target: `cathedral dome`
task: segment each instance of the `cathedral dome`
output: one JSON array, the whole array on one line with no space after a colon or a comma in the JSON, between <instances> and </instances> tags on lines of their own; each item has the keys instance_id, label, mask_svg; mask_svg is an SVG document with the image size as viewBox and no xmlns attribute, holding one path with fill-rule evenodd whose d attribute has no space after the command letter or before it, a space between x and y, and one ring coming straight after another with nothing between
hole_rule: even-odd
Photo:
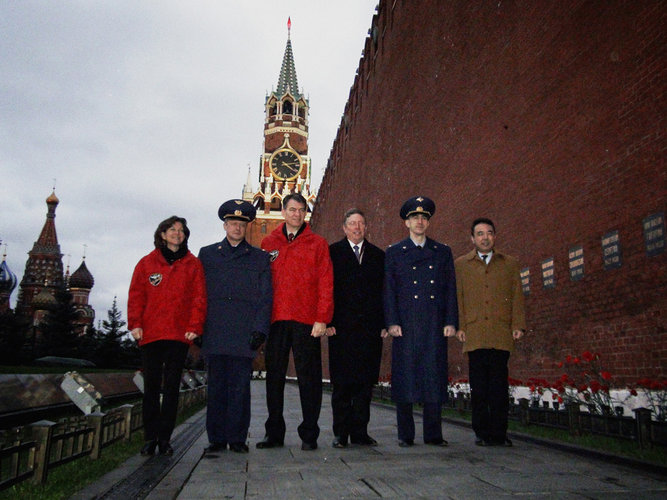
<instances>
[{"instance_id":1,"label":"cathedral dome","mask_svg":"<svg viewBox=\"0 0 667 500\"><path fill-rule=\"evenodd\" d=\"M84 260L79 267L71 276L69 280L69 284L70 288L79 288L91 290L94 284L94 279L92 275L87 268Z\"/></svg>"},{"instance_id":2,"label":"cathedral dome","mask_svg":"<svg viewBox=\"0 0 667 500\"><path fill-rule=\"evenodd\" d=\"M55 194L55 191L53 191L46 200L47 205L52 205L50 204L57 205L59 204L59 200Z\"/></svg>"},{"instance_id":3,"label":"cathedral dome","mask_svg":"<svg viewBox=\"0 0 667 500\"><path fill-rule=\"evenodd\" d=\"M16 288L17 284L17 277L8 267L4 259L0 264L0 293L10 293Z\"/></svg>"}]
</instances>

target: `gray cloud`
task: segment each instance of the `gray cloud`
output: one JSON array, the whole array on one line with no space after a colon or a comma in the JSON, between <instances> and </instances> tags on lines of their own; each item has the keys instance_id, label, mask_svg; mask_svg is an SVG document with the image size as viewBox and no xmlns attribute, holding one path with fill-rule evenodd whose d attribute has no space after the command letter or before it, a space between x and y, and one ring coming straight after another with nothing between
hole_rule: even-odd
<instances>
[{"instance_id":1,"label":"gray cloud","mask_svg":"<svg viewBox=\"0 0 667 500\"><path fill-rule=\"evenodd\" d=\"M152 234L159 221L175 213L187 218L192 231L190 246L195 254L199 247L221 238L223 232L215 211L222 201L240 195L250 165L255 179L262 142L264 96L277 82L286 41L286 16L292 16L292 41L299 83L311 100L310 147L315 183L321 178L359 60L377 0L295 1L260 0L243 2L213 1L74 1L62 2L1 0L0 11L0 239L8 245L8 266L21 278L28 254L45 221L46 201L56 177L56 193L60 200L55 223L62 252L69 256L72 271L78 267L86 244L87 266L96 279L90 299L99 319L104 319L115 294L124 312L127 289L134 264L152 248ZM10 299L15 306L17 290Z\"/></svg>"}]
</instances>

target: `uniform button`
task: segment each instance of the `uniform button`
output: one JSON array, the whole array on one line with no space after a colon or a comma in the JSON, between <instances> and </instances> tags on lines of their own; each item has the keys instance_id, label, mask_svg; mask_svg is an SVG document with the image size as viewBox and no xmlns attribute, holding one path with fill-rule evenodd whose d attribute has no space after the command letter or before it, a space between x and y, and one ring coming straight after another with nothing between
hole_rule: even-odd
<instances>
[{"instance_id":1,"label":"uniform button","mask_svg":"<svg viewBox=\"0 0 667 500\"><path fill-rule=\"evenodd\" d=\"M434 282L434 280L430 280L430 283L433 284Z\"/></svg>"},{"instance_id":2,"label":"uniform button","mask_svg":"<svg viewBox=\"0 0 667 500\"><path fill-rule=\"evenodd\" d=\"M418 283L415 279L415 281L413 281L413 284L417 284Z\"/></svg>"},{"instance_id":3,"label":"uniform button","mask_svg":"<svg viewBox=\"0 0 667 500\"><path fill-rule=\"evenodd\" d=\"M418 295L415 295L414 298L417 299L418 299Z\"/></svg>"},{"instance_id":4,"label":"uniform button","mask_svg":"<svg viewBox=\"0 0 667 500\"><path fill-rule=\"evenodd\" d=\"M432 294L430 298L433 299L435 298Z\"/></svg>"},{"instance_id":5,"label":"uniform button","mask_svg":"<svg viewBox=\"0 0 667 500\"><path fill-rule=\"evenodd\" d=\"M433 266L431 265L429 265L429 269L433 269Z\"/></svg>"},{"instance_id":6,"label":"uniform button","mask_svg":"<svg viewBox=\"0 0 667 500\"><path fill-rule=\"evenodd\" d=\"M485 320L488 320L488 316L487 317L486 315Z\"/></svg>"},{"instance_id":7,"label":"uniform button","mask_svg":"<svg viewBox=\"0 0 667 500\"><path fill-rule=\"evenodd\" d=\"M416 270L416 266L412 266L414 267L411 269Z\"/></svg>"}]
</instances>

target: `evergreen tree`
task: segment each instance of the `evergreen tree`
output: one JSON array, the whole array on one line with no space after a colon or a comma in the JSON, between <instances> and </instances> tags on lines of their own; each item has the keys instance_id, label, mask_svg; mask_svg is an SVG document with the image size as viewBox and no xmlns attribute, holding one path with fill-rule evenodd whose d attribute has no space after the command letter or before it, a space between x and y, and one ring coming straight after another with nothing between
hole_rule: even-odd
<instances>
[{"instance_id":1,"label":"evergreen tree","mask_svg":"<svg viewBox=\"0 0 667 500\"><path fill-rule=\"evenodd\" d=\"M123 328L126 324L122 319L122 314L117 305L117 297L114 297L112 308L107 311L107 319L102 321L102 325L96 334L97 345L95 351L95 361L98 366L112 368L130 366L138 366L140 357L138 349L134 340L128 338L129 332Z\"/></svg>"},{"instance_id":2,"label":"evergreen tree","mask_svg":"<svg viewBox=\"0 0 667 500\"><path fill-rule=\"evenodd\" d=\"M41 339L37 347L38 357L47 356L74 357L75 359L80 354L79 349L80 339L74 327L76 321L78 317L75 309L72 303L72 296L70 292L63 287L58 289L55 294L56 306L50 311L46 315L43 321L39 326L41 334Z\"/></svg>"},{"instance_id":3,"label":"evergreen tree","mask_svg":"<svg viewBox=\"0 0 667 500\"><path fill-rule=\"evenodd\" d=\"M0 314L0 364L16 365L26 361L25 354L25 327L16 317L13 311L10 310Z\"/></svg>"}]
</instances>

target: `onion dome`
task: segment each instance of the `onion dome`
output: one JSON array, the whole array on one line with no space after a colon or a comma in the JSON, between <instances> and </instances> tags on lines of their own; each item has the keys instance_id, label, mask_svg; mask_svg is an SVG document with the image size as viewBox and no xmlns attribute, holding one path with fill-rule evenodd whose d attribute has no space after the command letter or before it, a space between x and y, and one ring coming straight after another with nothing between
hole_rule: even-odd
<instances>
[{"instance_id":1,"label":"onion dome","mask_svg":"<svg viewBox=\"0 0 667 500\"><path fill-rule=\"evenodd\" d=\"M57 305L57 302L54 296L49 292L48 288L44 287L33 299L32 306L34 310L47 310L51 309Z\"/></svg>"},{"instance_id":2,"label":"onion dome","mask_svg":"<svg viewBox=\"0 0 667 500\"><path fill-rule=\"evenodd\" d=\"M92 289L94 283L94 279L92 275L87 268L84 260L76 271L70 276L69 283L69 287L72 288Z\"/></svg>"},{"instance_id":3,"label":"onion dome","mask_svg":"<svg viewBox=\"0 0 667 500\"><path fill-rule=\"evenodd\" d=\"M5 293L9 294L16 288L18 281L16 276L9 268L6 263L5 258L0 264L0 293Z\"/></svg>"},{"instance_id":4,"label":"onion dome","mask_svg":"<svg viewBox=\"0 0 667 500\"><path fill-rule=\"evenodd\" d=\"M47 197L46 201L47 205L52 205L56 206L59 204L59 200L55 194L55 191L51 191L53 192Z\"/></svg>"}]
</instances>

